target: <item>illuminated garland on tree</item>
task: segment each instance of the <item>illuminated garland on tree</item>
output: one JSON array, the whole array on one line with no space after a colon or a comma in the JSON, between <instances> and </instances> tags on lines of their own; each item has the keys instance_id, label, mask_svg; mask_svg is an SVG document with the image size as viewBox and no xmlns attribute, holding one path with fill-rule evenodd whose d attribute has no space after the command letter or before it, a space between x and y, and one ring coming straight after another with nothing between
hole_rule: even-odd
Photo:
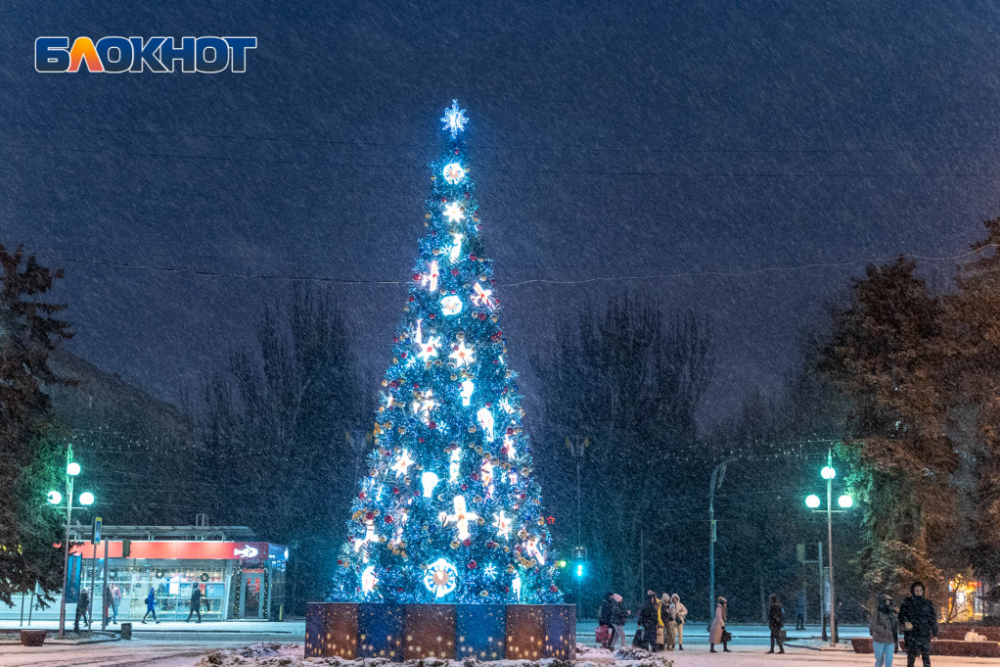
<instances>
[{"instance_id":1,"label":"illuminated garland on tree","mask_svg":"<svg viewBox=\"0 0 1000 667\"><path fill-rule=\"evenodd\" d=\"M548 528L554 519L543 515L539 487L534 479L514 373L506 364L506 342L497 320L500 307L490 262L483 257L478 209L461 136L468 119L456 100L441 119L449 136L443 157L432 165L432 194L426 205L425 225L430 232L422 239L402 322L394 339L393 363L386 373L374 430L376 441L352 507L348 542L340 552L334 598L349 601L493 603L553 603L561 601Z\"/></svg>"}]
</instances>

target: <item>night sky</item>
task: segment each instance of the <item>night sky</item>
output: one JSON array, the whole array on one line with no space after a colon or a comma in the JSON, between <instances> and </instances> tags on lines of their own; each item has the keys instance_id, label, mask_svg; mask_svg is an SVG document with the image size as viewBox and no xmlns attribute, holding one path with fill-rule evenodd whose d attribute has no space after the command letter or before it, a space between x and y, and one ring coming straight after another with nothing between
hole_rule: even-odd
<instances>
[{"instance_id":1,"label":"night sky","mask_svg":"<svg viewBox=\"0 0 1000 667\"><path fill-rule=\"evenodd\" d=\"M558 2L171 2L7 2L0 6L0 243L25 246L68 274L59 289L77 334L69 349L159 396L173 401L249 336L258 307L289 289L288 276L369 281L406 281L416 257L431 161L440 155L440 114L454 97L470 112L469 155L474 162L487 252L494 258L513 366L524 373L524 391L534 391L528 360L579 307L628 291L650 296L666 310L696 308L715 319L719 363L702 419L707 423L724 417L750 389L776 390L799 359L800 338L867 262L906 253L951 257L982 235L981 220L999 215L1000 15L992 2ZM39 36L257 35L245 74L38 74L33 66L33 42ZM332 286L355 331L370 392L382 376L406 292L403 283ZM926 276L943 285L955 262L924 262Z\"/></svg>"}]
</instances>

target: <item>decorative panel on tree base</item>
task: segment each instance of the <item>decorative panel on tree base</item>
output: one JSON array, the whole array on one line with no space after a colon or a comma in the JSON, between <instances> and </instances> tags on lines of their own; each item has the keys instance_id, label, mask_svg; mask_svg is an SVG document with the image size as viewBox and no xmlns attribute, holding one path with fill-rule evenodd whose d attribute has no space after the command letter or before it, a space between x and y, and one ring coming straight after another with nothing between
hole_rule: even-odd
<instances>
[{"instance_id":1,"label":"decorative panel on tree base","mask_svg":"<svg viewBox=\"0 0 1000 667\"><path fill-rule=\"evenodd\" d=\"M481 661L516 659L538 660L544 658L574 659L575 653L575 607L571 605L509 605L487 604L437 605L425 604L402 605L394 604L314 603L309 605L306 625L305 656L310 657L339 657L350 659L383 657L395 662L433 657L449 659L471 657Z\"/></svg>"},{"instance_id":2,"label":"decorative panel on tree base","mask_svg":"<svg viewBox=\"0 0 1000 667\"><path fill-rule=\"evenodd\" d=\"M506 621L507 658L512 659L537 660L543 658L544 648L544 639L546 634L544 605L507 605Z\"/></svg>"},{"instance_id":3,"label":"decorative panel on tree base","mask_svg":"<svg viewBox=\"0 0 1000 667\"><path fill-rule=\"evenodd\" d=\"M357 603L310 603L307 607L305 650L305 657L331 657L335 656L350 660L357 659L359 611Z\"/></svg>"},{"instance_id":4,"label":"decorative panel on tree base","mask_svg":"<svg viewBox=\"0 0 1000 667\"><path fill-rule=\"evenodd\" d=\"M576 605L544 605L545 627L546 632L543 658L555 658L570 660L575 658L576 642Z\"/></svg>"},{"instance_id":5,"label":"decorative panel on tree base","mask_svg":"<svg viewBox=\"0 0 1000 667\"><path fill-rule=\"evenodd\" d=\"M458 649L457 654L458 658L473 657L479 660L500 660L505 658L506 605L498 604L457 604L457 624L456 628Z\"/></svg>"},{"instance_id":6,"label":"decorative panel on tree base","mask_svg":"<svg viewBox=\"0 0 1000 667\"><path fill-rule=\"evenodd\" d=\"M456 655L456 610L454 605L434 604L411 604L405 606L404 619L405 637L403 655L405 660L421 659L431 657L454 659Z\"/></svg>"},{"instance_id":7,"label":"decorative panel on tree base","mask_svg":"<svg viewBox=\"0 0 1000 667\"><path fill-rule=\"evenodd\" d=\"M358 642L358 657L369 658L380 657L395 661L403 661L403 643L405 623L404 605L395 604L361 603L359 607Z\"/></svg>"}]
</instances>

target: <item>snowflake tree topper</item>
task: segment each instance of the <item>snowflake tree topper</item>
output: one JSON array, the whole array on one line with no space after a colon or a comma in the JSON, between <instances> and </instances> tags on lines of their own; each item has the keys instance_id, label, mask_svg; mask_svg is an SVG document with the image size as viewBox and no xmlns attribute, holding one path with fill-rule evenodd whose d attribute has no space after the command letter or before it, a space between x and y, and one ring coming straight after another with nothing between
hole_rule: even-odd
<instances>
[{"instance_id":1,"label":"snowflake tree topper","mask_svg":"<svg viewBox=\"0 0 1000 667\"><path fill-rule=\"evenodd\" d=\"M468 119L464 112L467 111L459 107L456 98L450 108L446 108L444 115L441 119L444 125L443 129L450 130L452 139L456 138L459 132L463 131Z\"/></svg>"}]
</instances>

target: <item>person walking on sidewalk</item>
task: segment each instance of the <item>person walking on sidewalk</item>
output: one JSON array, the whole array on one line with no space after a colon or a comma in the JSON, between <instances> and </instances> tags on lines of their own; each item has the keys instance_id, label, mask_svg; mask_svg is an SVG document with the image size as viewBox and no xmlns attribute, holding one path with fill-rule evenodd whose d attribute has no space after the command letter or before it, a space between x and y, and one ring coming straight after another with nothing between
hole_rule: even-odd
<instances>
[{"instance_id":1,"label":"person walking on sidewalk","mask_svg":"<svg viewBox=\"0 0 1000 667\"><path fill-rule=\"evenodd\" d=\"M193 586L193 590L190 599L190 610L187 618L187 622L190 622L193 614L197 614L197 623L201 623L200 605L202 596L201 590L199 584L195 583Z\"/></svg>"},{"instance_id":2,"label":"person walking on sidewalk","mask_svg":"<svg viewBox=\"0 0 1000 667\"><path fill-rule=\"evenodd\" d=\"M156 624L160 623L157 619L155 609L156 602L154 589L151 587L145 600L147 608L147 610L142 620L142 624L146 624L146 619L151 613Z\"/></svg>"},{"instance_id":3,"label":"person walking on sidewalk","mask_svg":"<svg viewBox=\"0 0 1000 667\"><path fill-rule=\"evenodd\" d=\"M686 607L681 601L678 594L674 594L671 599L671 605L672 609L671 614L673 616L676 626L676 640L678 650L683 651L683 631L688 611Z\"/></svg>"},{"instance_id":4,"label":"person walking on sidewalk","mask_svg":"<svg viewBox=\"0 0 1000 667\"><path fill-rule=\"evenodd\" d=\"M710 627L709 637L710 643L710 652L715 653L715 644L722 644L723 648L723 652L731 652L728 648L728 643L730 636L726 628L728 602L724 597L719 596L714 618Z\"/></svg>"},{"instance_id":5,"label":"person walking on sidewalk","mask_svg":"<svg viewBox=\"0 0 1000 667\"><path fill-rule=\"evenodd\" d=\"M118 611L123 597L121 588L116 585L112 587L112 605L113 617L111 622L118 624L117 617Z\"/></svg>"},{"instance_id":6,"label":"person walking on sidewalk","mask_svg":"<svg viewBox=\"0 0 1000 667\"><path fill-rule=\"evenodd\" d=\"M875 667L892 667L893 657L898 641L898 622L892 604L891 595L883 594L879 598L870 618L869 627L870 634L873 640L873 646L875 658Z\"/></svg>"},{"instance_id":7,"label":"person walking on sidewalk","mask_svg":"<svg viewBox=\"0 0 1000 667\"><path fill-rule=\"evenodd\" d=\"M770 647L769 654L773 654L776 641L778 646L780 654L784 654L782 634L784 621L783 608L776 594L772 594L769 599L768 623L770 631Z\"/></svg>"},{"instance_id":8,"label":"person walking on sidewalk","mask_svg":"<svg viewBox=\"0 0 1000 667\"><path fill-rule=\"evenodd\" d=\"M929 654L932 636L936 638L938 634L937 615L936 610L932 602L925 597L925 589L922 583L918 581L913 583L911 587L911 595L904 600L900 607L897 621L904 627L904 638L907 655L907 667L914 667L917 654L921 655L924 667L930 667L931 663Z\"/></svg>"}]
</instances>

